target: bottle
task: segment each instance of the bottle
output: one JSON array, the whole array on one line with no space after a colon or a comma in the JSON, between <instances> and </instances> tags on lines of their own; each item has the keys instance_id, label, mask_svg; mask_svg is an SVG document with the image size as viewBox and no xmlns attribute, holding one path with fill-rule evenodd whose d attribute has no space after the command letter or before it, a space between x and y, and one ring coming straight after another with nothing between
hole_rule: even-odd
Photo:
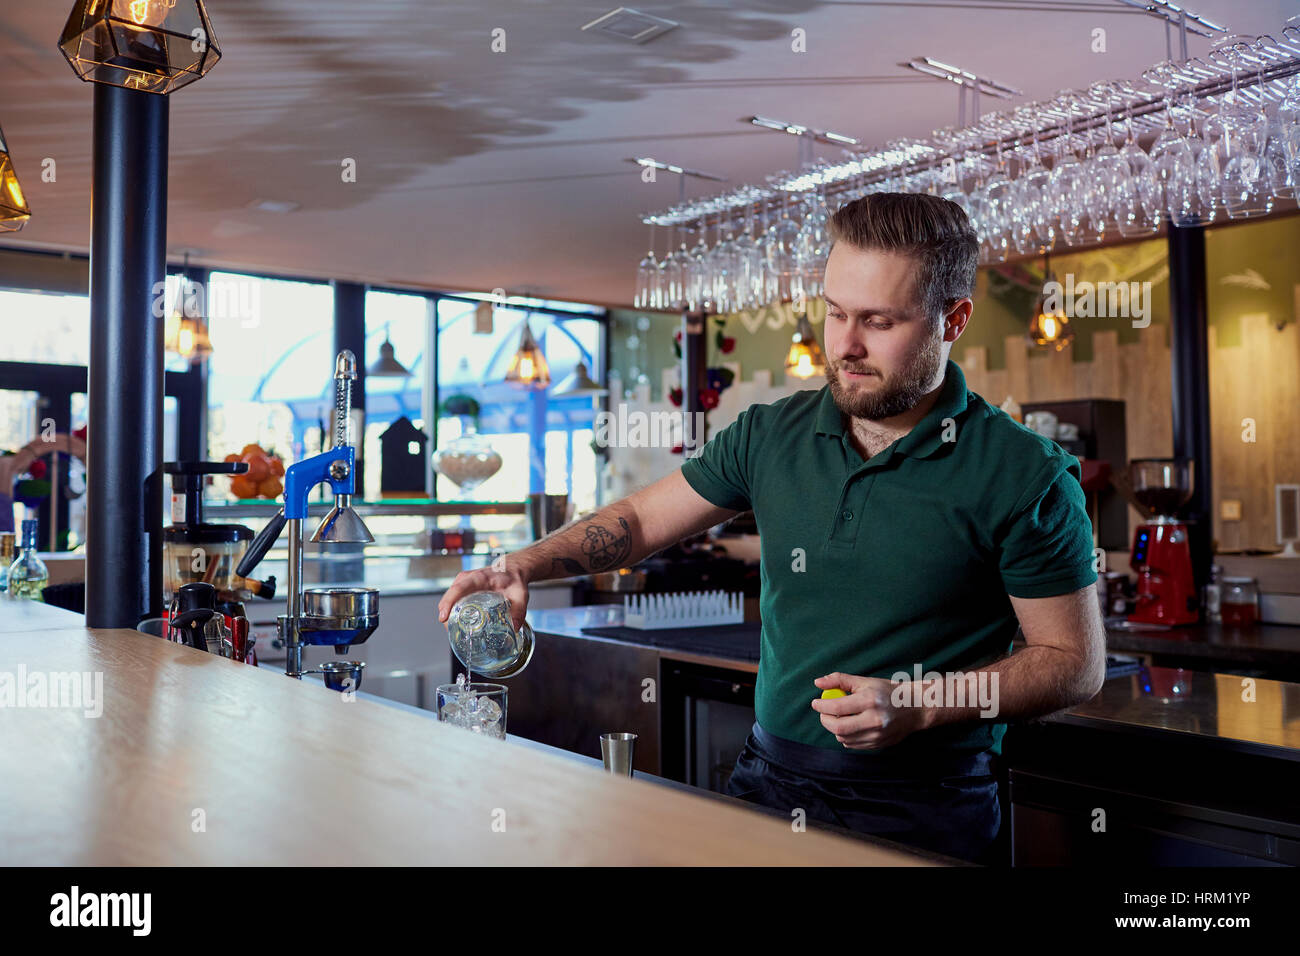
<instances>
[{"instance_id":1,"label":"bottle","mask_svg":"<svg viewBox=\"0 0 1300 956\"><path fill-rule=\"evenodd\" d=\"M515 676L527 666L533 653L535 642L532 628L525 622L520 630L516 631L509 615L510 603L503 595L495 592L476 592L459 600L451 611L446 625L453 653L471 673L494 679Z\"/></svg>"},{"instance_id":2,"label":"bottle","mask_svg":"<svg viewBox=\"0 0 1300 956\"><path fill-rule=\"evenodd\" d=\"M9 567L7 585L9 593L13 598L39 600L48 580L48 570L36 553L37 529L37 520L23 520L22 525L22 551Z\"/></svg>"},{"instance_id":3,"label":"bottle","mask_svg":"<svg viewBox=\"0 0 1300 956\"><path fill-rule=\"evenodd\" d=\"M1221 602L1222 566L1212 563L1210 570L1210 581L1204 586L1204 602L1207 622L1221 622Z\"/></svg>"},{"instance_id":4,"label":"bottle","mask_svg":"<svg viewBox=\"0 0 1300 956\"><path fill-rule=\"evenodd\" d=\"M15 534L11 532L2 532L0 536L0 593L7 593L8 568L15 558Z\"/></svg>"}]
</instances>

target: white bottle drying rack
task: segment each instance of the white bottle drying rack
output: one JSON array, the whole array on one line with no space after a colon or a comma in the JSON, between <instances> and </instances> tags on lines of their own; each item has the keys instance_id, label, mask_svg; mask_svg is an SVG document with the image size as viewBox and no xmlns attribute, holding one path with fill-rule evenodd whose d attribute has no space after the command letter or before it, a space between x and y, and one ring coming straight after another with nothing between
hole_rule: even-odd
<instances>
[{"instance_id":1,"label":"white bottle drying rack","mask_svg":"<svg viewBox=\"0 0 1300 956\"><path fill-rule=\"evenodd\" d=\"M713 592L682 592L629 596L624 598L624 626L639 629L683 628L744 623L743 593Z\"/></svg>"}]
</instances>

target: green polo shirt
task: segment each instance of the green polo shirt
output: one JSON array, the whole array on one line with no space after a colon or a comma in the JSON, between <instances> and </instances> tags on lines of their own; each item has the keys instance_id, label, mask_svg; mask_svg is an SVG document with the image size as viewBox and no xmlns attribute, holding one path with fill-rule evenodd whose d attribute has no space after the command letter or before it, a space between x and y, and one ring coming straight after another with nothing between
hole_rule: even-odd
<instances>
[{"instance_id":1,"label":"green polo shirt","mask_svg":"<svg viewBox=\"0 0 1300 956\"><path fill-rule=\"evenodd\" d=\"M1009 653L1018 625L1009 597L1038 598L1067 594L1094 583L1093 544L1077 459L968 390L960 368L949 360L939 400L913 430L865 462L852 445L843 418L826 387L746 409L681 467L683 476L702 497L723 508L754 511L761 539L761 654L756 690L756 718L765 731L783 738L829 749L843 749L809 704L820 693L813 679L835 671L888 679L899 672L969 672ZM998 753L1006 724L983 718L920 731L890 750Z\"/></svg>"}]
</instances>

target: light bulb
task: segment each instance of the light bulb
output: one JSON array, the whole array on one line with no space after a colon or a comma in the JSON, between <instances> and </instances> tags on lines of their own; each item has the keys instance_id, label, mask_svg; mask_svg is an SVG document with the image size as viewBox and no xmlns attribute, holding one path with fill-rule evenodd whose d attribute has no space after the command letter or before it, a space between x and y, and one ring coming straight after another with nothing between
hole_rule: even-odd
<instances>
[{"instance_id":1,"label":"light bulb","mask_svg":"<svg viewBox=\"0 0 1300 956\"><path fill-rule=\"evenodd\" d=\"M176 0L125 0L124 5L130 18L138 26L158 27L165 20L169 12L174 8Z\"/></svg>"},{"instance_id":2,"label":"light bulb","mask_svg":"<svg viewBox=\"0 0 1300 956\"><path fill-rule=\"evenodd\" d=\"M535 370L531 358L524 355L521 359L519 369L519 377L521 381L529 382L533 380L535 376Z\"/></svg>"},{"instance_id":3,"label":"light bulb","mask_svg":"<svg viewBox=\"0 0 1300 956\"><path fill-rule=\"evenodd\" d=\"M188 324L183 324L178 335L178 353L184 357L188 358L193 355L194 347L194 333L192 328L188 327Z\"/></svg>"},{"instance_id":4,"label":"light bulb","mask_svg":"<svg viewBox=\"0 0 1300 956\"><path fill-rule=\"evenodd\" d=\"M1044 336L1048 341L1055 339L1059 331L1056 320L1052 315L1044 315L1042 321L1042 325Z\"/></svg>"}]
</instances>

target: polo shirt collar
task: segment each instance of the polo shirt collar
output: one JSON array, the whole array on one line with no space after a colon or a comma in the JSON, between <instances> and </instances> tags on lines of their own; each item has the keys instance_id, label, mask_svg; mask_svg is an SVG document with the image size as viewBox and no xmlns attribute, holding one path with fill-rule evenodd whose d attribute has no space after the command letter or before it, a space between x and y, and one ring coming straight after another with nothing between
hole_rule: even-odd
<instances>
[{"instance_id":1,"label":"polo shirt collar","mask_svg":"<svg viewBox=\"0 0 1300 956\"><path fill-rule=\"evenodd\" d=\"M944 381L938 400L927 415L906 435L896 444L895 453L920 458L932 454L943 445L944 420L948 418L956 419L968 407L969 395L964 376L959 366L949 358L946 365ZM816 433L841 437L845 434L843 416L835 403L828 385L823 387L816 422Z\"/></svg>"}]
</instances>

